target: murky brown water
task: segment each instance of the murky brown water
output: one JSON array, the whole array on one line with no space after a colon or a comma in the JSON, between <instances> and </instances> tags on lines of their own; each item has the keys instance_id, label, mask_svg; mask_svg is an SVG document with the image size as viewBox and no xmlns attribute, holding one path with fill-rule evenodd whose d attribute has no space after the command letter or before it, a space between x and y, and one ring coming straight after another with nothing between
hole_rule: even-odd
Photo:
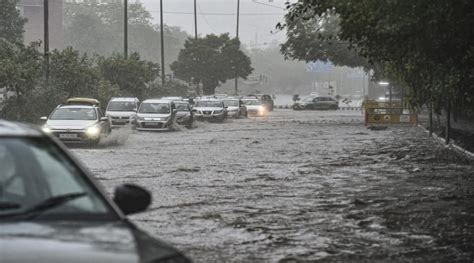
<instances>
[{"instance_id":1,"label":"murky brown water","mask_svg":"<svg viewBox=\"0 0 474 263\"><path fill-rule=\"evenodd\" d=\"M176 246L197 262L295 262L307 260L335 261L389 260L398 261L474 261L474 166L428 137L424 131L416 127L392 127L383 131L366 130L360 112L296 112L289 110L277 110L268 117L229 121L222 124L200 123L196 129L173 132L147 133L134 132L128 137L121 131L119 141L127 139L123 145L92 149L74 149L76 153L109 190L120 183L131 182L145 186L154 193L154 202L150 211L132 217L140 226Z\"/></svg>"}]
</instances>

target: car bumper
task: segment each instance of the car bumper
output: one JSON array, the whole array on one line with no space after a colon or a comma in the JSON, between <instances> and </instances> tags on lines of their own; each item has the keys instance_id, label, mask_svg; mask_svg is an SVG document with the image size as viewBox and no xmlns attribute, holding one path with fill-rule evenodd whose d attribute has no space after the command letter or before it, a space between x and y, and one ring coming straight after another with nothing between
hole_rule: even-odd
<instances>
[{"instance_id":1,"label":"car bumper","mask_svg":"<svg viewBox=\"0 0 474 263\"><path fill-rule=\"evenodd\" d=\"M199 120L223 120L225 119L225 115L223 113L221 114L208 114L196 115L196 118Z\"/></svg>"},{"instance_id":2,"label":"car bumper","mask_svg":"<svg viewBox=\"0 0 474 263\"><path fill-rule=\"evenodd\" d=\"M238 111L235 112L231 111L232 112L228 112L228 117L233 118L238 118L240 116L240 112Z\"/></svg>"},{"instance_id":3,"label":"car bumper","mask_svg":"<svg viewBox=\"0 0 474 263\"><path fill-rule=\"evenodd\" d=\"M247 114L250 116L263 117L267 115L268 114L264 111L247 111Z\"/></svg>"},{"instance_id":4,"label":"car bumper","mask_svg":"<svg viewBox=\"0 0 474 263\"><path fill-rule=\"evenodd\" d=\"M172 126L170 121L137 121L136 130L143 131L162 131L169 130L173 127Z\"/></svg>"},{"instance_id":5,"label":"car bumper","mask_svg":"<svg viewBox=\"0 0 474 263\"><path fill-rule=\"evenodd\" d=\"M100 133L96 135L91 135L87 134L87 132L83 130L72 131L58 130L54 130L50 133L61 141L65 143L79 143L77 144L86 143L93 143L98 141L100 137Z\"/></svg>"}]
</instances>

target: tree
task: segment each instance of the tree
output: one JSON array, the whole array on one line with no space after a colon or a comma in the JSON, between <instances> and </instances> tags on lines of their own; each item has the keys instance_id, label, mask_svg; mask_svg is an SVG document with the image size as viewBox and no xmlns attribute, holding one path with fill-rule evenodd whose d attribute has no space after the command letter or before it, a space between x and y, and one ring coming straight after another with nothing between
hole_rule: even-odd
<instances>
[{"instance_id":1,"label":"tree","mask_svg":"<svg viewBox=\"0 0 474 263\"><path fill-rule=\"evenodd\" d=\"M195 39L191 37L186 41L184 47L179 53L178 60L172 63L171 67L176 77L185 81L197 84L202 82L203 86L203 92L205 95L214 94L216 88L220 83L224 83L228 80L238 77L245 79L253 70L251 63L250 58L240 50L240 41L237 39L231 39L228 34L223 34L219 36L212 34L202 38Z\"/></svg>"},{"instance_id":2,"label":"tree","mask_svg":"<svg viewBox=\"0 0 474 263\"><path fill-rule=\"evenodd\" d=\"M30 117L34 111L31 107L27 107L24 105L31 105L32 101L28 99L34 95L38 85L42 78L42 74L43 56L37 51L38 46L37 42L25 47L22 43L13 43L0 39L0 87L4 88L9 95L2 109L2 117L10 119L17 119L31 120Z\"/></svg>"},{"instance_id":3,"label":"tree","mask_svg":"<svg viewBox=\"0 0 474 263\"><path fill-rule=\"evenodd\" d=\"M23 27L26 22L26 19L21 17L19 11L15 8L19 0L2 0L0 3L0 40L5 40L14 43L23 43L23 34L24 32Z\"/></svg>"},{"instance_id":4,"label":"tree","mask_svg":"<svg viewBox=\"0 0 474 263\"><path fill-rule=\"evenodd\" d=\"M64 22L65 24L65 41L66 45L71 46L75 49L90 54L98 54L102 56L109 56L116 52L123 52L123 6L122 2L114 3L101 4L94 1L87 1L84 3L69 3L65 8ZM158 62L161 60L160 53L161 49L160 36L160 27L152 23L152 17L149 11L147 11L141 3L137 2L129 4L128 12L129 18L129 49L130 53L137 52L142 56L153 62ZM188 34L179 28L165 25L164 27L165 51L165 67L177 59L179 51L188 37Z\"/></svg>"},{"instance_id":5,"label":"tree","mask_svg":"<svg viewBox=\"0 0 474 263\"><path fill-rule=\"evenodd\" d=\"M87 56L87 54L80 55L79 51L74 50L70 47L68 47L61 51L55 50L51 53L50 60L50 68L51 84L56 87L56 89L64 98L77 96L94 97L97 95L97 89L99 81L99 77L94 65L94 61Z\"/></svg>"},{"instance_id":6,"label":"tree","mask_svg":"<svg viewBox=\"0 0 474 263\"><path fill-rule=\"evenodd\" d=\"M126 60L122 54L115 53L109 57L98 57L98 64L99 72L104 79L108 81L111 85L116 85L124 95L133 96L143 99L149 91L148 83L156 79L159 75L160 68L158 64L149 61L141 60L139 53L132 53Z\"/></svg>"}]
</instances>

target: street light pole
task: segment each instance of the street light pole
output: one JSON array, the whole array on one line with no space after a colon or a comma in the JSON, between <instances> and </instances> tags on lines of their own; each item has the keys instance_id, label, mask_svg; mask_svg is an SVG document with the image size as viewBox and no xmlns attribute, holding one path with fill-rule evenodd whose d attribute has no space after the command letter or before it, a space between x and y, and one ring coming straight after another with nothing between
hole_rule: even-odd
<instances>
[{"instance_id":1,"label":"street light pole","mask_svg":"<svg viewBox=\"0 0 474 263\"><path fill-rule=\"evenodd\" d=\"M239 26L240 8L240 0L237 0L237 14L236 31L236 37L238 41L239 39ZM235 94L237 97L238 93L238 77L236 77L235 80ZM237 72L237 68L235 68L236 73Z\"/></svg>"},{"instance_id":2,"label":"street light pole","mask_svg":"<svg viewBox=\"0 0 474 263\"><path fill-rule=\"evenodd\" d=\"M194 21L195 29L194 27L195 31L195 39L199 38L198 37L197 24L197 0L194 0Z\"/></svg>"},{"instance_id":3,"label":"street light pole","mask_svg":"<svg viewBox=\"0 0 474 263\"><path fill-rule=\"evenodd\" d=\"M163 12L163 0L160 0L160 18L161 42L161 63L162 87L166 86L165 85L165 77L164 52L164 31Z\"/></svg>"},{"instance_id":4,"label":"street light pole","mask_svg":"<svg viewBox=\"0 0 474 263\"><path fill-rule=\"evenodd\" d=\"M128 0L124 0L124 58L127 59L128 57Z\"/></svg>"},{"instance_id":5,"label":"street light pole","mask_svg":"<svg viewBox=\"0 0 474 263\"><path fill-rule=\"evenodd\" d=\"M49 77L50 73L49 66L49 0L44 0L44 48L45 68L45 85L47 86L49 82Z\"/></svg>"}]
</instances>

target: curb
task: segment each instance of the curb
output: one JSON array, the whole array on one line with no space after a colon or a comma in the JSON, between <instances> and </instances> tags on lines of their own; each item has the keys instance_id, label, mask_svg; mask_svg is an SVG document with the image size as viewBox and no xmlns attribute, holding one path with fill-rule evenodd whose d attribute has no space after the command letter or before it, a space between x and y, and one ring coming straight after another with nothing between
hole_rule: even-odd
<instances>
[{"instance_id":1,"label":"curb","mask_svg":"<svg viewBox=\"0 0 474 263\"><path fill-rule=\"evenodd\" d=\"M468 159L473 160L474 160L474 153L471 152L452 142L446 145L446 140L443 138L442 138L435 133L434 132L432 137L440 143L444 145L445 147L450 148L465 155ZM429 134L429 130L424 127L423 125L419 124L418 123L418 127L422 129L427 133Z\"/></svg>"}]
</instances>

